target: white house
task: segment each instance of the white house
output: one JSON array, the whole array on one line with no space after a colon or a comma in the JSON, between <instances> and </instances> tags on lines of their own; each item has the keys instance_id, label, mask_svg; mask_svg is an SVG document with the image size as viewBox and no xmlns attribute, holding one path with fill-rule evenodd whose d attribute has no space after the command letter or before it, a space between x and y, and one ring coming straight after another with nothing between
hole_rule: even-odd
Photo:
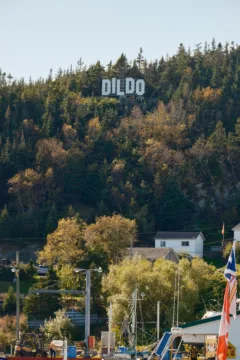
<instances>
[{"instance_id":1,"label":"white house","mask_svg":"<svg viewBox=\"0 0 240 360\"><path fill-rule=\"evenodd\" d=\"M234 240L239 241L240 241L240 223L238 224L233 228L232 229L234 232L234 238L233 236Z\"/></svg>"},{"instance_id":2,"label":"white house","mask_svg":"<svg viewBox=\"0 0 240 360\"><path fill-rule=\"evenodd\" d=\"M155 242L155 248L159 248L164 247L171 248L177 253L187 253L193 257L197 256L203 258L203 249L204 237L201 232L157 232L154 238Z\"/></svg>"}]
</instances>

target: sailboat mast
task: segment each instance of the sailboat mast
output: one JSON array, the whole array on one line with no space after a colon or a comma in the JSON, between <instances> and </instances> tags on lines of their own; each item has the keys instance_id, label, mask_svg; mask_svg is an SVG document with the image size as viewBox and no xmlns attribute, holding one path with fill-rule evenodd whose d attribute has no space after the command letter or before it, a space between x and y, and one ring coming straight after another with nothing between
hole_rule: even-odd
<instances>
[{"instance_id":1,"label":"sailboat mast","mask_svg":"<svg viewBox=\"0 0 240 360\"><path fill-rule=\"evenodd\" d=\"M110 355L111 349L111 333L112 317L112 304L110 301L109 314L109 321L108 336L108 356Z\"/></svg>"},{"instance_id":2,"label":"sailboat mast","mask_svg":"<svg viewBox=\"0 0 240 360\"><path fill-rule=\"evenodd\" d=\"M158 301L157 304L157 340L159 340L160 324L160 301Z\"/></svg>"},{"instance_id":3,"label":"sailboat mast","mask_svg":"<svg viewBox=\"0 0 240 360\"><path fill-rule=\"evenodd\" d=\"M176 326L175 325L175 313L176 309L175 311L176 299L176 295L177 279L177 272L175 272L175 279L174 288L174 292L173 307L173 314L172 323L172 327Z\"/></svg>"},{"instance_id":4,"label":"sailboat mast","mask_svg":"<svg viewBox=\"0 0 240 360\"><path fill-rule=\"evenodd\" d=\"M178 268L178 287L177 302L177 320L176 318L177 324L177 328L179 325L179 308L180 292L180 271Z\"/></svg>"},{"instance_id":5,"label":"sailboat mast","mask_svg":"<svg viewBox=\"0 0 240 360\"><path fill-rule=\"evenodd\" d=\"M133 293L132 296L132 337L131 335L132 341L132 347L134 351L136 350L137 340L137 325L136 327L137 319L137 303L138 289L136 288Z\"/></svg>"}]
</instances>

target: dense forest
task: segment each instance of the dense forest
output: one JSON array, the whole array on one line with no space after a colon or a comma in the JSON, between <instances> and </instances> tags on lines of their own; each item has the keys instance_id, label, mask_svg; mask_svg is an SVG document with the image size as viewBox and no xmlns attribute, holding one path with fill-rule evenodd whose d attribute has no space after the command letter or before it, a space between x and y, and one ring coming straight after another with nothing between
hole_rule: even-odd
<instances>
[{"instance_id":1,"label":"dense forest","mask_svg":"<svg viewBox=\"0 0 240 360\"><path fill-rule=\"evenodd\" d=\"M209 239L220 237L221 222L225 221L227 229L239 222L240 204L240 46L233 44L216 44L214 39L210 45L197 44L195 50L187 50L181 43L175 55L150 62L145 59L141 48L135 60L130 62L123 53L117 61L104 66L99 62L88 67L79 59L76 69L61 70L55 75L50 71L48 78L35 81L22 79L18 80L0 70L0 239L22 238L43 239L57 227L57 221L72 211L88 222L92 222L97 216L119 214L137 221L139 238L150 244L156 230L183 230L198 229L209 235ZM146 91L143 99L131 97L101 97L101 79L122 76L145 79Z\"/></svg>"}]
</instances>

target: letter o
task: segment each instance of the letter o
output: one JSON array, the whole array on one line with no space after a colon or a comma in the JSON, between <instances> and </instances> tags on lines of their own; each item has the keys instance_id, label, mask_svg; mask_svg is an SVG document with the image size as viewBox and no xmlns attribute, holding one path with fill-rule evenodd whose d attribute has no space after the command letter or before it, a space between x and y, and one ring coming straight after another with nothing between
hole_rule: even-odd
<instances>
[{"instance_id":1,"label":"letter o","mask_svg":"<svg viewBox=\"0 0 240 360\"><path fill-rule=\"evenodd\" d=\"M140 79L136 81L136 94L140 96L144 94L145 92L145 81L142 79Z\"/></svg>"}]
</instances>

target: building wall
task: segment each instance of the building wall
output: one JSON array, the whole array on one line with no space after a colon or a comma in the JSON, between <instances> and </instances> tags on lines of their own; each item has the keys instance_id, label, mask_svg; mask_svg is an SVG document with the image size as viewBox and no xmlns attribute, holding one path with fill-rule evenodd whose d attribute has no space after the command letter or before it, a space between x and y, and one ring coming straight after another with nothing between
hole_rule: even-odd
<instances>
[{"instance_id":1,"label":"building wall","mask_svg":"<svg viewBox=\"0 0 240 360\"><path fill-rule=\"evenodd\" d=\"M194 257L194 256L198 256L202 257L203 255L203 245L200 244L201 241L203 244L203 240L198 240L197 246L196 243L197 239L155 239L155 247L160 249L161 245L161 241L165 241L165 247L167 247L171 248L177 253L187 253ZM182 241L187 241L189 242L189 246L182 246Z\"/></svg>"},{"instance_id":2,"label":"building wall","mask_svg":"<svg viewBox=\"0 0 240 360\"><path fill-rule=\"evenodd\" d=\"M234 230L234 240L240 241L240 230Z\"/></svg>"},{"instance_id":3,"label":"building wall","mask_svg":"<svg viewBox=\"0 0 240 360\"><path fill-rule=\"evenodd\" d=\"M186 334L192 334L199 335L197 334L212 335L218 335L219 329L220 319L213 321L193 326L185 328L183 328L183 333ZM234 321L231 317L231 321L229 335L229 340L236 348L236 360L240 360L240 343L239 339L240 319L240 315L237 315L236 319Z\"/></svg>"},{"instance_id":4,"label":"building wall","mask_svg":"<svg viewBox=\"0 0 240 360\"><path fill-rule=\"evenodd\" d=\"M201 234L199 234L196 240L195 245L195 252L196 256L198 256L202 258L203 256L203 240Z\"/></svg>"}]
</instances>

